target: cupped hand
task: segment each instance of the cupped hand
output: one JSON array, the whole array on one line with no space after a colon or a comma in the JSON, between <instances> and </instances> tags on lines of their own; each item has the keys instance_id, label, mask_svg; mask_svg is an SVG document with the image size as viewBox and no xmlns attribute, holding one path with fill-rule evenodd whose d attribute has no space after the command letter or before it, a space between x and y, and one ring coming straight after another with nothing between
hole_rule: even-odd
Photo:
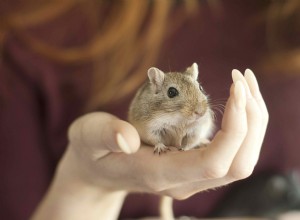
<instances>
[{"instance_id":1,"label":"cupped hand","mask_svg":"<svg viewBox=\"0 0 300 220\"><path fill-rule=\"evenodd\" d=\"M100 112L88 114L76 120L69 129L69 145L63 163L62 169L66 169L65 173L82 182L100 189L134 191L139 191L171 196L178 199L184 199L200 191L225 185L234 181L248 177L252 172L258 160L268 121L268 112L261 94L255 77L251 70L246 70L244 77L238 70L232 70L233 82L230 92L230 96L227 102L222 122L221 129L217 132L210 145L204 148L182 152L174 151L159 155L153 154L153 147L147 146L140 146L140 141L138 133L132 125L109 114Z\"/></svg>"}]
</instances>

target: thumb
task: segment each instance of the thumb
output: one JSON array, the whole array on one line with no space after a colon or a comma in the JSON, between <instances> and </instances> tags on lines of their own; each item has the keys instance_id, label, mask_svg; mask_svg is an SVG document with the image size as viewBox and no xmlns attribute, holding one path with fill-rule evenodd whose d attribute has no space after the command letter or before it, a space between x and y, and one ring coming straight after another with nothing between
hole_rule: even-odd
<instances>
[{"instance_id":1,"label":"thumb","mask_svg":"<svg viewBox=\"0 0 300 220\"><path fill-rule=\"evenodd\" d=\"M73 122L69 129L68 135L70 143L78 150L95 158L101 157L111 152L123 152L129 154L136 152L140 146L140 139L137 131L132 125L125 121L121 120L114 116L110 114L102 112L97 112L84 115Z\"/></svg>"}]
</instances>

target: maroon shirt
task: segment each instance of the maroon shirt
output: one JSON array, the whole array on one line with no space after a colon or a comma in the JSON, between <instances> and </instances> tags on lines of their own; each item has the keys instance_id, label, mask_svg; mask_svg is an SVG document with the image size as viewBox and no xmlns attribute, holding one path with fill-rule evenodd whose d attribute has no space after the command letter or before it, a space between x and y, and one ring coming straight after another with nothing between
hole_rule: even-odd
<instances>
[{"instance_id":1,"label":"maroon shirt","mask_svg":"<svg viewBox=\"0 0 300 220\"><path fill-rule=\"evenodd\" d=\"M56 165L64 151L67 144L66 132L69 125L74 119L84 113L82 107L86 103L92 68L89 64L71 66L59 65L33 53L11 33L3 45L0 66L0 171L1 175L0 190L0 219L25 219L29 217L45 193L53 176ZM188 22L165 42L157 66L163 70L181 70L195 62L199 64L199 79L213 100L227 98L231 81L231 69L236 68L242 70L249 67L256 72L257 66L266 49L264 26L251 25L251 20L258 7L251 0L242 2L233 0L223 5L223 13L219 15L214 15L207 6L203 5L200 13ZM293 169L299 170L300 165L298 147L300 143L300 121L299 117L300 107L299 97L300 91L300 76L289 77L282 73L266 77L263 73L257 72L258 79L270 113L270 124L255 174L270 170L287 171ZM211 212L229 188L236 186L232 183L231 186L213 191L198 194L185 201L175 202L175 213L202 217ZM53 25L46 25L35 31L42 37L51 39L57 25L65 25L71 28L72 32L60 45L80 44L92 36L92 32L87 31L83 34L82 27L87 28L84 20L73 11L63 22ZM121 214L122 217L137 217L157 214L157 197L141 194L128 197ZM108 111L122 118L126 118L128 102L124 101L99 110Z\"/></svg>"}]
</instances>

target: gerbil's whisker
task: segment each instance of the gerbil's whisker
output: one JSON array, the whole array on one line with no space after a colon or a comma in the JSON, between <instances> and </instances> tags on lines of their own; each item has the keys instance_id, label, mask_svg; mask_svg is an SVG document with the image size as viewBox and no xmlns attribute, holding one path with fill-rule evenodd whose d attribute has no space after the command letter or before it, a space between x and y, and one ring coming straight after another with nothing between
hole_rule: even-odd
<instances>
[{"instance_id":1,"label":"gerbil's whisker","mask_svg":"<svg viewBox=\"0 0 300 220\"><path fill-rule=\"evenodd\" d=\"M216 112L220 113L222 115L224 114L225 106L227 100L223 99L218 99L214 100L209 100L209 105L213 111L214 113L214 119L216 119Z\"/></svg>"},{"instance_id":2,"label":"gerbil's whisker","mask_svg":"<svg viewBox=\"0 0 300 220\"><path fill-rule=\"evenodd\" d=\"M211 106L212 109L218 112L222 115L224 114L225 106L221 105L216 106L215 104L215 106Z\"/></svg>"},{"instance_id":3,"label":"gerbil's whisker","mask_svg":"<svg viewBox=\"0 0 300 220\"><path fill-rule=\"evenodd\" d=\"M216 115L216 114L212 109L211 111L212 118L215 122L217 118Z\"/></svg>"},{"instance_id":4,"label":"gerbil's whisker","mask_svg":"<svg viewBox=\"0 0 300 220\"><path fill-rule=\"evenodd\" d=\"M171 70L170 61L169 59L168 62L169 72L173 72Z\"/></svg>"},{"instance_id":5,"label":"gerbil's whisker","mask_svg":"<svg viewBox=\"0 0 300 220\"><path fill-rule=\"evenodd\" d=\"M224 99L219 99L211 100L207 101L211 104L225 104L227 101L227 99L223 98Z\"/></svg>"}]
</instances>

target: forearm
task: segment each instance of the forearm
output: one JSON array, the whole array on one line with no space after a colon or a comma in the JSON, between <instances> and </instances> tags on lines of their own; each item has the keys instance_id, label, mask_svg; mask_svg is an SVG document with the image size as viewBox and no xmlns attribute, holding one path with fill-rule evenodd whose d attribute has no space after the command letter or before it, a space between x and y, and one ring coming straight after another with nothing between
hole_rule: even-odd
<instances>
[{"instance_id":1,"label":"forearm","mask_svg":"<svg viewBox=\"0 0 300 220\"><path fill-rule=\"evenodd\" d=\"M65 155L56 172L56 174L46 196L44 198L34 214L31 220L53 220L51 219L60 220L68 220L70 219L75 220L79 219L96 220L103 219L112 220L117 219L125 197L127 193L124 191L111 191L103 189L99 186L94 186L88 185L80 181L70 178L68 174L65 173L67 169L63 166L67 165L63 160L69 160L68 155ZM69 155L69 152L65 153Z\"/></svg>"}]
</instances>

